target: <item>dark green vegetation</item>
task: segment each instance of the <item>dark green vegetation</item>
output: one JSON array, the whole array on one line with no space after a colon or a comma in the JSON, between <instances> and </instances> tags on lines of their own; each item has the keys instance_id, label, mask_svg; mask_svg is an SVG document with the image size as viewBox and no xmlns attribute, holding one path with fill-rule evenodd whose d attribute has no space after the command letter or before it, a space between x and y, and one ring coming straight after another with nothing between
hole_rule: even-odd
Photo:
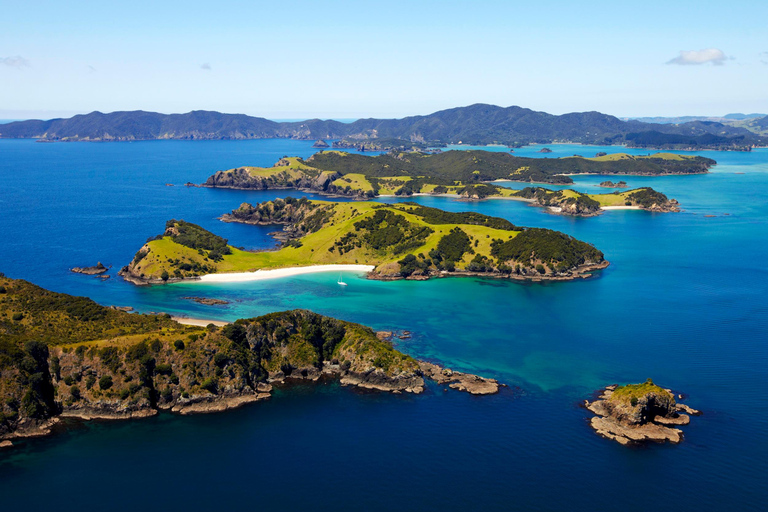
<instances>
[{"instance_id":1,"label":"dark green vegetation","mask_svg":"<svg viewBox=\"0 0 768 512\"><path fill-rule=\"evenodd\" d=\"M355 149L362 152L367 151L389 151L393 150L400 151L426 151L435 146L425 143L393 138L359 139L352 139L346 138L342 140L333 142L331 147L339 149Z\"/></svg>"},{"instance_id":2,"label":"dark green vegetation","mask_svg":"<svg viewBox=\"0 0 768 512\"><path fill-rule=\"evenodd\" d=\"M250 223L255 219L273 218L275 212L289 211L290 222L285 229L299 238L288 241L280 251L254 254L249 264L257 268L255 261L259 257L273 267L309 264L358 263L376 265L370 276L385 279L408 277L422 278L459 272L505 274L521 279L572 279L584 271L607 266L603 254L592 246L552 230L518 227L507 220L472 212L448 212L410 202L386 204L364 202L330 203L289 199L242 206L236 212L253 212L252 218L241 214L227 216L227 220ZM323 226L313 232L302 228L308 218L314 218L319 211L323 212Z\"/></svg>"},{"instance_id":3,"label":"dark green vegetation","mask_svg":"<svg viewBox=\"0 0 768 512\"><path fill-rule=\"evenodd\" d=\"M169 220L166 224L166 236L172 236L175 242L186 247L200 251L208 251L208 257L215 261L220 260L223 255L232 254L227 244L227 240L208 231L195 224L180 220Z\"/></svg>"},{"instance_id":4,"label":"dark green vegetation","mask_svg":"<svg viewBox=\"0 0 768 512\"><path fill-rule=\"evenodd\" d=\"M436 154L410 153L393 153L375 156L369 156L330 151L316 154L305 161L298 158L283 158L273 168L240 168L217 172L206 181L205 186L221 188L256 189L302 189L328 194L341 194L364 198L381 194L410 195L420 192L431 193L453 193L469 197L482 198L494 195L508 195L501 188L485 183L496 180L566 184L574 182L567 174L581 174L652 175L705 173L716 162L708 158L661 154L648 157L636 157L628 155L614 155L592 159L579 157L557 158L524 158L505 153L473 150L475 151L449 151Z\"/></svg>"},{"instance_id":5,"label":"dark green vegetation","mask_svg":"<svg viewBox=\"0 0 768 512\"><path fill-rule=\"evenodd\" d=\"M424 116L413 116L400 119L361 119L351 123L315 119L299 122L276 122L251 116L204 111L168 115L141 111L104 113L96 112L65 119L21 121L0 126L0 138L42 138L48 140L120 140L175 139L252 139L256 138L349 139L351 144L363 144L366 139L390 141L381 147L396 148L420 144L431 145L458 143L481 145L495 143L517 146L533 143L550 143L556 141L567 141L588 144L612 144L629 143L641 148L656 142L667 148L671 140L647 133L652 132L686 137L684 143L671 142L673 146L685 146L694 139L702 147L708 147L705 135L714 135L715 149L746 149L753 145L767 145L768 139L745 128L717 122L697 122L663 125L621 120L616 117L596 112L571 113L558 116L515 106L506 108L483 104L449 109Z\"/></svg>"},{"instance_id":6,"label":"dark green vegetation","mask_svg":"<svg viewBox=\"0 0 768 512\"><path fill-rule=\"evenodd\" d=\"M302 310L288 311L239 321L221 328L184 327L165 316L131 314L96 305L88 300L48 291L21 280L13 280L0 276L0 283L5 289L0 301L0 438L30 431L47 419L62 414L126 417L150 414L158 408L183 407L189 403L241 396L251 396L270 375L300 375L323 368L324 363L335 365L346 375L366 375L377 371L386 380L417 378L418 363L377 338L372 329ZM86 318L69 308L67 304L82 304L92 311ZM12 320L13 313L23 313L23 320Z\"/></svg>"},{"instance_id":7,"label":"dark green vegetation","mask_svg":"<svg viewBox=\"0 0 768 512\"><path fill-rule=\"evenodd\" d=\"M508 267L511 262L515 262L516 271L520 271L516 265L535 266L540 273L544 273L544 269L538 266L545 266L557 272L598 261L602 261L604 254L591 245L559 232L541 228L528 228L508 241L494 240L492 245L491 255L497 259L500 265L506 263Z\"/></svg>"}]
</instances>

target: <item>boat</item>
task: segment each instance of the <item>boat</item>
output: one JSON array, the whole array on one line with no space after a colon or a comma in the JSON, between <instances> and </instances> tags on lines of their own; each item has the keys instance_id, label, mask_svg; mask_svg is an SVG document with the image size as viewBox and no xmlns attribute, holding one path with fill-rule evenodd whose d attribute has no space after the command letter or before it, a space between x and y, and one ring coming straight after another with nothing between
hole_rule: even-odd
<instances>
[{"instance_id":1,"label":"boat","mask_svg":"<svg viewBox=\"0 0 768 512\"><path fill-rule=\"evenodd\" d=\"M347 282L346 284L342 279L342 276L340 272L339 277L337 283L338 285L343 286L347 286Z\"/></svg>"}]
</instances>

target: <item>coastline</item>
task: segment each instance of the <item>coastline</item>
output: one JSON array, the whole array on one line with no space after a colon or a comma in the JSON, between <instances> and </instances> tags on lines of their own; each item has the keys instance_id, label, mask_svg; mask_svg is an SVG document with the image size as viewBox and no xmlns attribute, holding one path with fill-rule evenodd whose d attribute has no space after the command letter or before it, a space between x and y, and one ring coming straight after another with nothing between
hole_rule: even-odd
<instances>
[{"instance_id":1,"label":"coastline","mask_svg":"<svg viewBox=\"0 0 768 512\"><path fill-rule=\"evenodd\" d=\"M183 325L197 326L201 327L205 327L211 324L221 327L226 325L229 323L223 321L202 319L198 318L177 316L172 316L171 319Z\"/></svg>"},{"instance_id":2,"label":"coastline","mask_svg":"<svg viewBox=\"0 0 768 512\"><path fill-rule=\"evenodd\" d=\"M266 280L308 274L327 272L371 272L376 267L373 265L341 264L330 264L328 265L318 265L299 267L293 267L274 269L259 270L252 272L226 273L207 274L199 277L194 281L205 283L244 282Z\"/></svg>"}]
</instances>

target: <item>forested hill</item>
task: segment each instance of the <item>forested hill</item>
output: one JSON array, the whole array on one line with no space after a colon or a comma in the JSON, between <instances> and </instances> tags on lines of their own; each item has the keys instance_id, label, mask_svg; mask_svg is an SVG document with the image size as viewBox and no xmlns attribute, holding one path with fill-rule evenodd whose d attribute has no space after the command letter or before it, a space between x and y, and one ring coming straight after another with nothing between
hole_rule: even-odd
<instances>
[{"instance_id":1,"label":"forested hill","mask_svg":"<svg viewBox=\"0 0 768 512\"><path fill-rule=\"evenodd\" d=\"M448 109L422 116L413 116L400 119L361 119L351 123L315 119L298 122L275 122L263 118L207 111L195 111L184 114L164 114L140 111L104 113L94 112L65 119L19 121L0 126L0 138L36 138L46 140L97 141L120 141L166 139L250 139L269 138L370 140L375 139L396 139L435 144L463 143L468 144L485 144L498 143L512 146L563 141L592 144L629 144L637 147L745 149L757 145L768 145L768 139L747 129L716 122L697 122L663 125L623 120L597 112L589 112L554 115L515 106L505 108L486 104Z\"/></svg>"}]
</instances>

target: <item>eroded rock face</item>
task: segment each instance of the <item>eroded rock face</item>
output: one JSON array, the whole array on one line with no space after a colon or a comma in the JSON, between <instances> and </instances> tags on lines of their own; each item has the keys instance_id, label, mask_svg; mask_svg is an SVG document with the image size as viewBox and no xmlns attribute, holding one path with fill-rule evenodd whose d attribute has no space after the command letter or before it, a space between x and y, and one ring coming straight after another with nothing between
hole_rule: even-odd
<instances>
[{"instance_id":1,"label":"eroded rock face","mask_svg":"<svg viewBox=\"0 0 768 512\"><path fill-rule=\"evenodd\" d=\"M592 402L585 401L586 408L597 415L590 420L591 427L600 435L624 445L640 443L649 441L679 443L683 437L683 431L672 427L686 425L690 422L690 414L699 416L700 412L686 405L676 403L672 392L654 385L650 379L643 385L633 385L620 387L615 385L608 386L602 392L598 399Z\"/></svg>"},{"instance_id":2,"label":"eroded rock face","mask_svg":"<svg viewBox=\"0 0 768 512\"><path fill-rule=\"evenodd\" d=\"M448 384L450 388L467 392L474 395L481 395L494 394L499 391L499 383L494 379L480 377L476 375L453 371L448 368L443 368L435 364L421 361L419 364L424 376L440 384Z\"/></svg>"}]
</instances>

